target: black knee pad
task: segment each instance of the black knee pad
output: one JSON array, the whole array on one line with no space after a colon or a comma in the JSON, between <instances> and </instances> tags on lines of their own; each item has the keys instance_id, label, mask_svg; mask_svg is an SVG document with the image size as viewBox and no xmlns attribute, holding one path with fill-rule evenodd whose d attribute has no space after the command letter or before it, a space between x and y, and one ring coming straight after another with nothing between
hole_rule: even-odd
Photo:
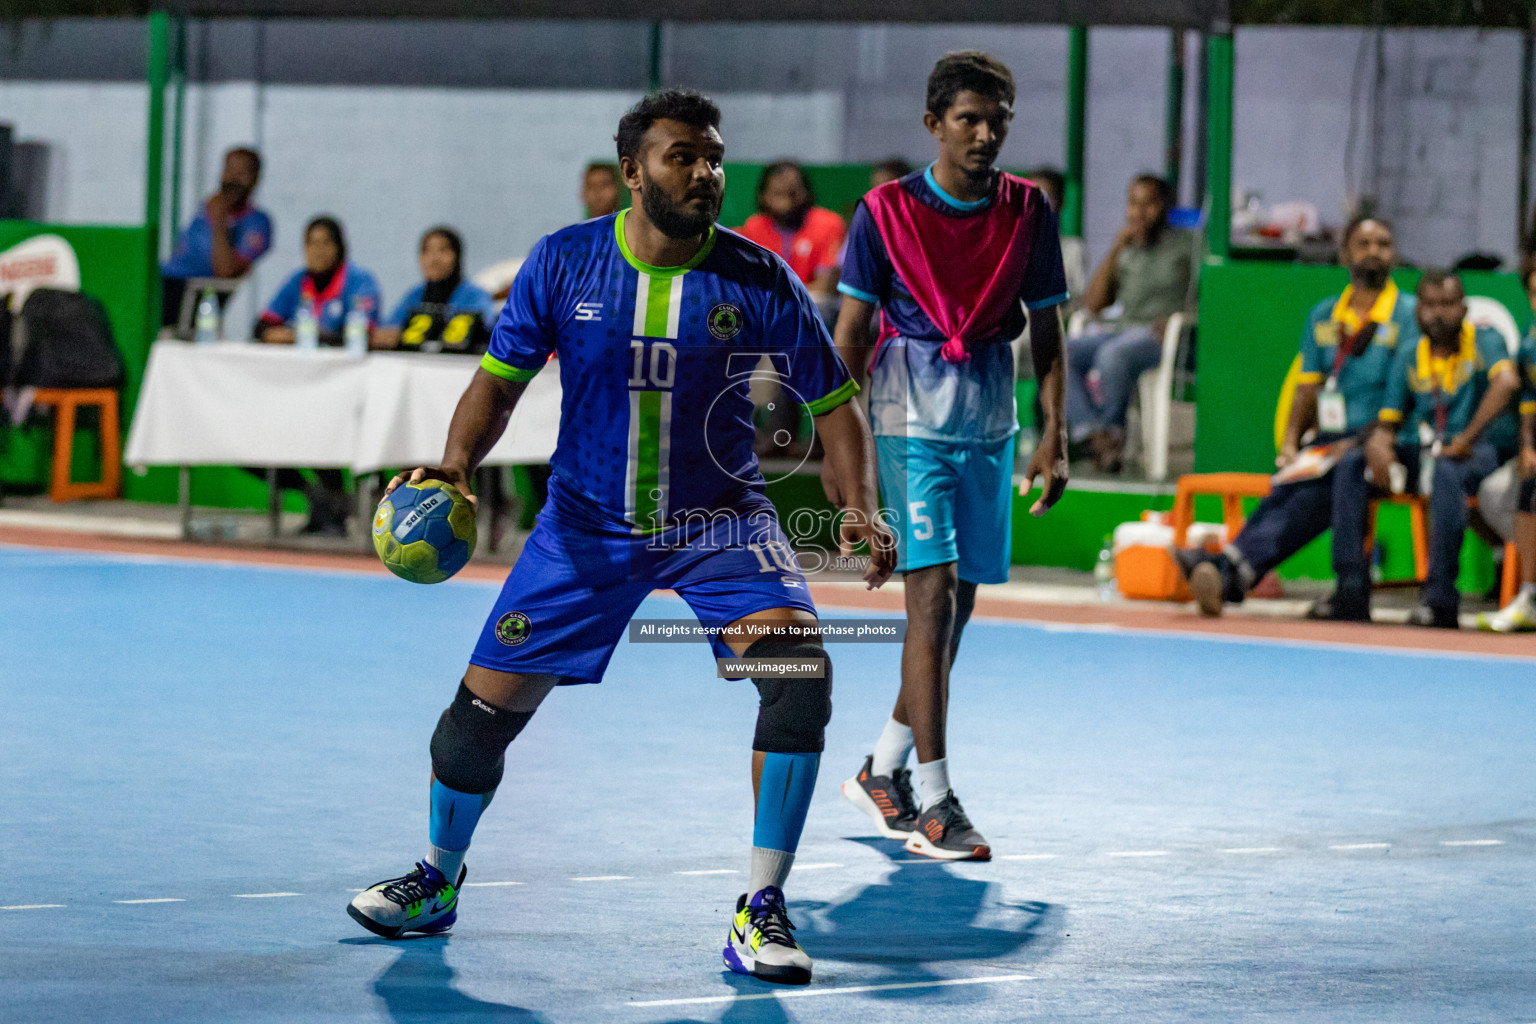
<instances>
[{"instance_id":1,"label":"black knee pad","mask_svg":"<svg viewBox=\"0 0 1536 1024\"><path fill-rule=\"evenodd\" d=\"M824 678L785 678L773 675L757 676L753 680L760 694L760 706L753 746L753 750L776 753L820 753L824 746L824 730L831 717L832 668L830 659L819 642L766 637L753 643L743 654L744 659L820 659L824 664Z\"/></svg>"},{"instance_id":2,"label":"black knee pad","mask_svg":"<svg viewBox=\"0 0 1536 1024\"><path fill-rule=\"evenodd\" d=\"M1536 476L1522 481L1519 493L1518 504L1519 510L1530 513L1536 513Z\"/></svg>"},{"instance_id":3,"label":"black knee pad","mask_svg":"<svg viewBox=\"0 0 1536 1024\"><path fill-rule=\"evenodd\" d=\"M532 712L516 712L494 707L479 698L461 681L454 700L442 714L431 740L430 748L433 771L437 780L450 789L467 794L486 794L495 790L503 777L505 750L532 717Z\"/></svg>"}]
</instances>

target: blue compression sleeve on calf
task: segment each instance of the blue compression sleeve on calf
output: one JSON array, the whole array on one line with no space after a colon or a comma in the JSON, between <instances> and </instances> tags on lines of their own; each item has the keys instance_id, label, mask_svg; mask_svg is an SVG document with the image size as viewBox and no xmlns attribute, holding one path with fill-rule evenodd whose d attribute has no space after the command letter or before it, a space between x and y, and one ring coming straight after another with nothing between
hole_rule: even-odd
<instances>
[{"instance_id":1,"label":"blue compression sleeve on calf","mask_svg":"<svg viewBox=\"0 0 1536 1024\"><path fill-rule=\"evenodd\" d=\"M796 849L808 810L819 766L820 753L774 753L765 753L760 780L752 846L793 853Z\"/></svg>"},{"instance_id":2,"label":"blue compression sleeve on calf","mask_svg":"<svg viewBox=\"0 0 1536 1024\"><path fill-rule=\"evenodd\" d=\"M462 851L468 848L475 828L488 801L487 794L466 794L451 789L434 779L431 785L430 804L429 842L433 846L445 851Z\"/></svg>"}]
</instances>

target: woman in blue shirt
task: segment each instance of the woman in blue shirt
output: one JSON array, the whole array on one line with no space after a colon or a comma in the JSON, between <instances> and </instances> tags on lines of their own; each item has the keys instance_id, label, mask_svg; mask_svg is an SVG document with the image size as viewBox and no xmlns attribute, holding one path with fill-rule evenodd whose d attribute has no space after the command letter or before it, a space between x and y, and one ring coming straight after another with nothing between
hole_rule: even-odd
<instances>
[{"instance_id":1,"label":"woman in blue shirt","mask_svg":"<svg viewBox=\"0 0 1536 1024\"><path fill-rule=\"evenodd\" d=\"M346 244L341 225L331 216L318 216L307 225L304 238L305 267L292 275L272 298L257 325L257 340L271 344L292 344L295 339L294 322L301 307L308 305L317 322L321 345L342 345L343 331L348 312L355 308L365 312L370 330L377 325L381 299L376 279L368 270L348 262Z\"/></svg>"},{"instance_id":2,"label":"woman in blue shirt","mask_svg":"<svg viewBox=\"0 0 1536 1024\"><path fill-rule=\"evenodd\" d=\"M420 242L419 259L424 281L409 291L384 321L376 336L375 347L410 351L478 354L485 352L491 327L499 311L491 295L462 276L462 240L457 232L445 225L427 230Z\"/></svg>"},{"instance_id":3,"label":"woman in blue shirt","mask_svg":"<svg viewBox=\"0 0 1536 1024\"><path fill-rule=\"evenodd\" d=\"M348 312L357 308L365 312L370 330L376 325L380 301L379 289L372 273L348 262L345 238L340 224L330 216L317 216L307 225L304 236L305 268L294 273L272 298L257 325L256 340L271 344L294 344L294 326L299 310L307 304L316 319L320 345L340 346ZM332 468L316 469L313 484L296 468L278 468L275 485L282 490L301 490L307 497L311 514L303 533L345 537L350 506L341 470ZM254 468L247 471L264 478L267 470Z\"/></svg>"}]
</instances>

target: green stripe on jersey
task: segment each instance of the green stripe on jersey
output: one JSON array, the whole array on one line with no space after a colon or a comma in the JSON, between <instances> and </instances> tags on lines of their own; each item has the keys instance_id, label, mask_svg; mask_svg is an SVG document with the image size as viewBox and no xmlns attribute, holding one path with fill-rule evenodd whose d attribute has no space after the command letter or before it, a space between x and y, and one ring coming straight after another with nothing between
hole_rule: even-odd
<instances>
[{"instance_id":1,"label":"green stripe on jersey","mask_svg":"<svg viewBox=\"0 0 1536 1024\"><path fill-rule=\"evenodd\" d=\"M531 369L524 369L505 363L487 353L482 356L480 366L488 372L504 379L516 382L527 382L537 375L542 367Z\"/></svg>"},{"instance_id":2,"label":"green stripe on jersey","mask_svg":"<svg viewBox=\"0 0 1536 1024\"><path fill-rule=\"evenodd\" d=\"M632 413L636 418L634 462L635 467L634 490L634 522L645 532L659 527L664 516L660 485L661 409L664 393L659 391L639 391L633 393Z\"/></svg>"},{"instance_id":3,"label":"green stripe on jersey","mask_svg":"<svg viewBox=\"0 0 1536 1024\"><path fill-rule=\"evenodd\" d=\"M859 393L859 386L850 378L842 385L827 395L821 398L804 404L807 411L813 416L820 416L827 413L850 400Z\"/></svg>"}]
</instances>

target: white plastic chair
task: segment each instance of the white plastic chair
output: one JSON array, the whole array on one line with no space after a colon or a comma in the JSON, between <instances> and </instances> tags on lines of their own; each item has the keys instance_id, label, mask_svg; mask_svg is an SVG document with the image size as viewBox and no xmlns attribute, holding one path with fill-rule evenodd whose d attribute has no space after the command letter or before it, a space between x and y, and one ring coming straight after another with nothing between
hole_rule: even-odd
<instances>
[{"instance_id":1,"label":"white plastic chair","mask_svg":"<svg viewBox=\"0 0 1536 1024\"><path fill-rule=\"evenodd\" d=\"M1465 300L1468 312L1467 317L1475 326L1494 328L1501 335L1507 346L1511 357L1517 357L1521 339L1517 323L1508 309L1498 300L1483 296L1467 296Z\"/></svg>"},{"instance_id":2,"label":"white plastic chair","mask_svg":"<svg viewBox=\"0 0 1536 1024\"><path fill-rule=\"evenodd\" d=\"M1137 397L1142 463L1149 480L1160 481L1168 478L1168 457L1172 443L1192 444L1194 439L1194 403L1174 402L1173 393L1180 366L1181 345L1187 329L1192 329L1196 323L1195 314L1181 312L1170 315L1163 333L1161 354L1158 366L1143 373L1137 381ZM1093 320L1085 309L1073 313L1068 323L1068 337L1081 337Z\"/></svg>"},{"instance_id":3,"label":"white plastic chair","mask_svg":"<svg viewBox=\"0 0 1536 1024\"><path fill-rule=\"evenodd\" d=\"M1176 376L1180 371L1181 345L1186 328L1193 328L1197 320L1193 314L1179 312L1171 315L1163 332L1161 359L1157 367L1142 374L1138 381L1143 462L1149 480L1162 481L1168 477L1168 460L1170 448L1177 434L1179 444L1192 444L1194 440L1194 403L1173 400Z\"/></svg>"}]
</instances>

